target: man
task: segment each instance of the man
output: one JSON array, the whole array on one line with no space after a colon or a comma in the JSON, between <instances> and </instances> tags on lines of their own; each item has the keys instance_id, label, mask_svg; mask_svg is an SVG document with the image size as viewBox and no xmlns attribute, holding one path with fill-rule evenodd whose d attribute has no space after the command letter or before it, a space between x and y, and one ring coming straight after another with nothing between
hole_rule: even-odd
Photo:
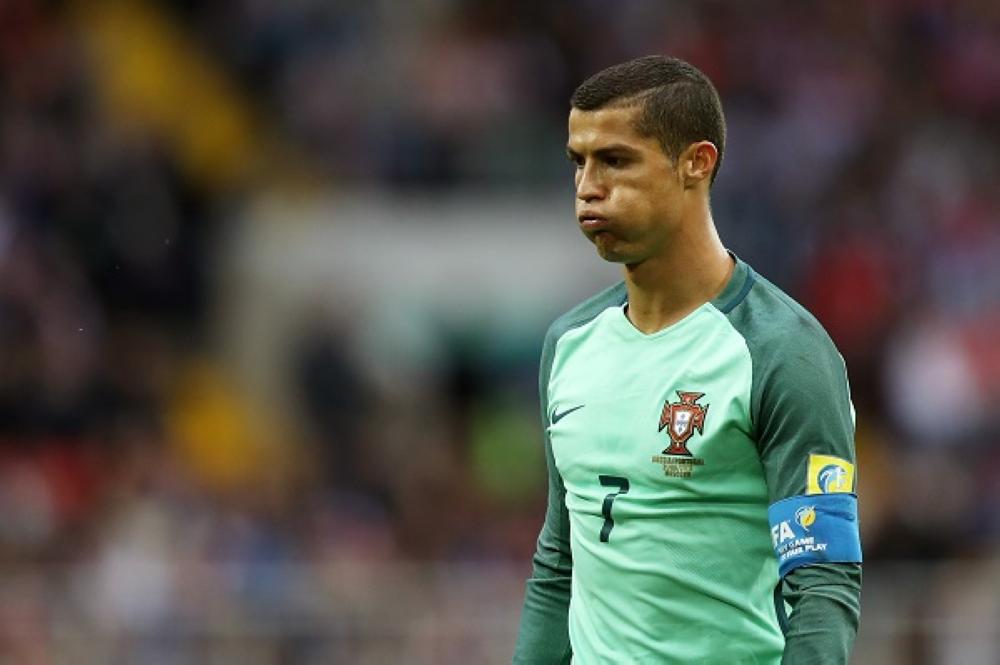
<instances>
[{"instance_id":1,"label":"man","mask_svg":"<svg viewBox=\"0 0 1000 665\"><path fill-rule=\"evenodd\" d=\"M579 227L603 259L623 265L624 281L576 307L553 324L545 338L540 379L550 497L526 595L514 663L836 664L847 663L858 624L861 574L854 475L853 414L844 362L817 320L722 246L711 215L708 193L724 154L725 126L718 94L702 72L677 59L650 56L611 67L587 80L572 94L567 154L575 165L576 207Z\"/></svg>"}]
</instances>

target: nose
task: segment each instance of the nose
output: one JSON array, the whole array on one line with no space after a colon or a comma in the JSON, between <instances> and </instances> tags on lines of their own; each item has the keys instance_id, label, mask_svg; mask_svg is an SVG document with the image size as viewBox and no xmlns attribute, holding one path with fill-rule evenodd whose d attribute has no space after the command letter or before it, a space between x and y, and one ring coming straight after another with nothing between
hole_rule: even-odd
<instances>
[{"instance_id":1,"label":"nose","mask_svg":"<svg viewBox=\"0 0 1000 665\"><path fill-rule=\"evenodd\" d=\"M576 195L579 200L586 202L603 199L606 195L606 188L600 177L598 170L593 162L588 160L577 172L576 179Z\"/></svg>"}]
</instances>

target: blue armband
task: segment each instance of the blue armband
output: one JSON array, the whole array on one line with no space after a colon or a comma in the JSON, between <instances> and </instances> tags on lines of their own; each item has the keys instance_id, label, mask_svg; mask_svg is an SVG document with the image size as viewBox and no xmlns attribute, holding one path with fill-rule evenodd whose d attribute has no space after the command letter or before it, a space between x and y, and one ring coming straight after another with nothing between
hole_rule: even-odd
<instances>
[{"instance_id":1,"label":"blue armband","mask_svg":"<svg viewBox=\"0 0 1000 665\"><path fill-rule=\"evenodd\" d=\"M779 565L779 574L782 578L793 569L805 565L830 562L861 563L862 559L857 512L857 495L849 493L835 493L794 496L774 503L767 509L773 544Z\"/></svg>"}]
</instances>

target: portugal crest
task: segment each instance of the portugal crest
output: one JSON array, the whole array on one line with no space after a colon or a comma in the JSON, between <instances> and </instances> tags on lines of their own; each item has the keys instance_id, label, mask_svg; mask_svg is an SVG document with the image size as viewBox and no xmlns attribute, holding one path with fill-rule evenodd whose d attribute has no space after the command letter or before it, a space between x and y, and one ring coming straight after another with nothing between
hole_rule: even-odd
<instances>
[{"instance_id":1,"label":"portugal crest","mask_svg":"<svg viewBox=\"0 0 1000 665\"><path fill-rule=\"evenodd\" d=\"M700 405L696 403L705 393L677 391L681 402L665 403L661 416L658 431L662 431L667 427L671 445L663 451L664 455L692 456L686 445L695 432L702 434L709 405Z\"/></svg>"},{"instance_id":2,"label":"portugal crest","mask_svg":"<svg viewBox=\"0 0 1000 665\"><path fill-rule=\"evenodd\" d=\"M665 403L660 419L658 432L662 432L666 428L671 444L661 454L652 456L652 462L662 465L665 475L678 478L691 478L695 468L704 464L704 460L693 456L686 444L695 433L702 434L709 406L696 403L705 395L699 392L677 391L680 401L672 403Z\"/></svg>"}]
</instances>

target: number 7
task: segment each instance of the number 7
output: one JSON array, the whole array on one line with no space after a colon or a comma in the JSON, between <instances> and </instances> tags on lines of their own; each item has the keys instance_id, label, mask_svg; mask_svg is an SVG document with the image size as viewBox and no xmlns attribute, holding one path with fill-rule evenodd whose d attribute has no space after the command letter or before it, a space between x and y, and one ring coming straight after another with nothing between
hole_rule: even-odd
<instances>
[{"instance_id":1,"label":"number 7","mask_svg":"<svg viewBox=\"0 0 1000 665\"><path fill-rule=\"evenodd\" d=\"M626 494L630 487L628 479L622 477L606 475L599 475L600 484L605 487L617 487L618 491L608 494L603 501L602 510L605 520L600 533L600 542L608 542L610 533L614 526L614 522L611 512L615 498L621 494Z\"/></svg>"}]
</instances>

